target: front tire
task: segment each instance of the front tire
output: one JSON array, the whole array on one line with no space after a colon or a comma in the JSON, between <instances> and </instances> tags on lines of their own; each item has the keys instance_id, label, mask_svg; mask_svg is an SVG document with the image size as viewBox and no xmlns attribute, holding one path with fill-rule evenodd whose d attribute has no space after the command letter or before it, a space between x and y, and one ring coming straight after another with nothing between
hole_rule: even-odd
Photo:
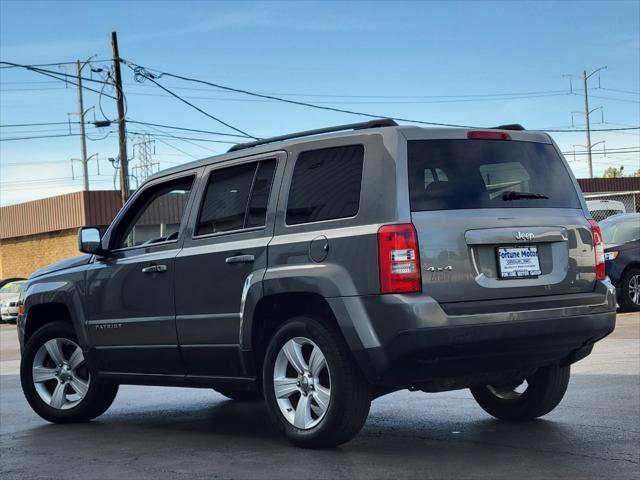
<instances>
[{"instance_id":1,"label":"front tire","mask_svg":"<svg viewBox=\"0 0 640 480\"><path fill-rule=\"evenodd\" d=\"M620 286L619 303L622 311L640 311L640 269L636 268L632 268L624 275Z\"/></svg>"},{"instance_id":2,"label":"front tire","mask_svg":"<svg viewBox=\"0 0 640 480\"><path fill-rule=\"evenodd\" d=\"M267 348L263 370L263 382L264 394L270 416L276 425L293 444L306 448L324 448L340 445L354 438L365 423L370 407L371 395L369 386L356 364L341 334L320 320L306 316L299 316L286 321L275 333Z\"/></svg>"},{"instance_id":3,"label":"front tire","mask_svg":"<svg viewBox=\"0 0 640 480\"><path fill-rule=\"evenodd\" d=\"M477 402L487 413L501 420L514 421L522 421L531 420L545 415L553 410L561 401L567 389L570 376L570 366L561 367L557 366L549 366L537 370L535 374L528 378L519 385L507 385L493 386L489 385L470 389L473 396ZM526 388L522 392L519 387L524 386L526 381Z\"/></svg>"},{"instance_id":4,"label":"front tire","mask_svg":"<svg viewBox=\"0 0 640 480\"><path fill-rule=\"evenodd\" d=\"M54 322L45 325L35 332L25 346L21 361L20 370L22 388L27 401L35 412L44 419L54 423L71 423L88 421L104 413L112 403L118 391L118 385L103 383L93 377L85 361L83 353L74 330L67 322Z\"/></svg>"}]
</instances>

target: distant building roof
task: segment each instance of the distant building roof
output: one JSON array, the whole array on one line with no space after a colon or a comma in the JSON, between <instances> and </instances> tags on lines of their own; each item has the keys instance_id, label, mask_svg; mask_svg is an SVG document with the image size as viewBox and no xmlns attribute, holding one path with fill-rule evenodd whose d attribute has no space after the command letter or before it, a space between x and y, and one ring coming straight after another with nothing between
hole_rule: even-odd
<instances>
[{"instance_id":1,"label":"distant building roof","mask_svg":"<svg viewBox=\"0 0 640 480\"><path fill-rule=\"evenodd\" d=\"M0 239L5 239L92 225L98 226L110 224L112 220L121 207L120 193L116 191L81 191L3 207L0 208Z\"/></svg>"},{"instance_id":2,"label":"distant building roof","mask_svg":"<svg viewBox=\"0 0 640 480\"><path fill-rule=\"evenodd\" d=\"M618 192L623 192L640 191L640 177L622 177L618 178L602 178L580 179L577 180L583 193L595 193Z\"/></svg>"}]
</instances>

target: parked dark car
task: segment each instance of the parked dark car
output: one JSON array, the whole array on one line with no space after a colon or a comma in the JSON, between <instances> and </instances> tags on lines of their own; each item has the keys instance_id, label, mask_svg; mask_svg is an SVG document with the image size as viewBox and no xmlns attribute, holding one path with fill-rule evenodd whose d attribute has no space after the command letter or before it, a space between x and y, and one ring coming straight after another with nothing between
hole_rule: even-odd
<instances>
[{"instance_id":1,"label":"parked dark car","mask_svg":"<svg viewBox=\"0 0 640 480\"><path fill-rule=\"evenodd\" d=\"M605 264L606 272L612 282L616 287L618 303L621 309L627 311L640 311L640 213L631 213L629 214L621 214L610 217L600 222L605 244Z\"/></svg>"},{"instance_id":2,"label":"parked dark car","mask_svg":"<svg viewBox=\"0 0 640 480\"><path fill-rule=\"evenodd\" d=\"M615 288L606 280L602 234L591 216L567 163L548 134L509 127L479 130L417 128L383 120L306 132L234 146L227 154L178 166L150 177L132 196L103 235L94 227L80 230L80 250L88 254L45 267L30 276L17 326L22 347L21 383L28 402L41 417L56 423L86 421L103 413L113 401L120 384L174 385L213 388L234 400L264 399L274 424L294 443L305 447L330 447L351 440L363 426L374 398L401 389L432 392L469 388L478 404L491 415L507 421L531 420L553 411L566 393L572 364L589 355L594 344L615 329Z\"/></svg>"}]
</instances>

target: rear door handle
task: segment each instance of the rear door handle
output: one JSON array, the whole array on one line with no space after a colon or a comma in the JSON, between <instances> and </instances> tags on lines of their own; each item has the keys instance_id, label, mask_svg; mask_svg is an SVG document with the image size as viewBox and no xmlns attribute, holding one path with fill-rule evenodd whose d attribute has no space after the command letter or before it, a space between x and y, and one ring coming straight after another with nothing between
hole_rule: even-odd
<instances>
[{"instance_id":1,"label":"rear door handle","mask_svg":"<svg viewBox=\"0 0 640 480\"><path fill-rule=\"evenodd\" d=\"M227 264L240 263L250 263L255 261L255 256L250 254L246 254L248 255L239 255L228 257L225 260Z\"/></svg>"},{"instance_id":2,"label":"rear door handle","mask_svg":"<svg viewBox=\"0 0 640 480\"><path fill-rule=\"evenodd\" d=\"M167 271L167 266L165 265L159 264L161 265L155 265L149 266L142 268L141 272L147 274L152 273L159 273Z\"/></svg>"}]
</instances>

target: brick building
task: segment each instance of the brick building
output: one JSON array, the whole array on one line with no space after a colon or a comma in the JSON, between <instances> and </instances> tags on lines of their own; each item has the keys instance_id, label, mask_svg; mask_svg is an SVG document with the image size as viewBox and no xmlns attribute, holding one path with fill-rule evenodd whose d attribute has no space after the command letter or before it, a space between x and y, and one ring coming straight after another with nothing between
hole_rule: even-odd
<instances>
[{"instance_id":1,"label":"brick building","mask_svg":"<svg viewBox=\"0 0 640 480\"><path fill-rule=\"evenodd\" d=\"M0 279L12 277L27 277L35 270L53 262L80 254L77 245L77 231L80 226L107 226L121 207L119 192L113 191L87 191L67 194L0 208Z\"/></svg>"}]
</instances>

